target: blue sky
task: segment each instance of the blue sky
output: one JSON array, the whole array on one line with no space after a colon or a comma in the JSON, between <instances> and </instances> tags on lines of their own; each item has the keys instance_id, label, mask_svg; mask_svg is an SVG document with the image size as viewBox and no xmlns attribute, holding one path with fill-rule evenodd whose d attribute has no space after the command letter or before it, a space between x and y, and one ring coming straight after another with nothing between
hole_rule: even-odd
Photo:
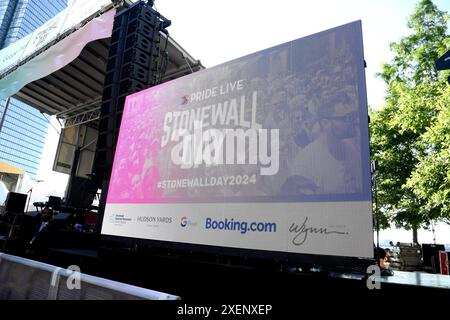
<instances>
[{"instance_id":1,"label":"blue sky","mask_svg":"<svg viewBox=\"0 0 450 320\"><path fill-rule=\"evenodd\" d=\"M156 6L159 12L172 21L172 25L169 29L170 35L195 58L200 59L207 68L229 60L282 43L357 20L362 20L365 52L365 57L368 67L366 71L368 96L368 104L378 109L383 103L385 85L374 76L380 69L381 63L390 60L392 56L389 50L389 44L408 33L406 25L407 17L413 12L415 4L419 1L405 0L343 0L337 1L325 0L305 1L279 0L275 1L257 0L229 0L225 1L201 0L180 1L176 0L155 0ZM434 0L440 10L450 12L450 0Z\"/></svg>"}]
</instances>

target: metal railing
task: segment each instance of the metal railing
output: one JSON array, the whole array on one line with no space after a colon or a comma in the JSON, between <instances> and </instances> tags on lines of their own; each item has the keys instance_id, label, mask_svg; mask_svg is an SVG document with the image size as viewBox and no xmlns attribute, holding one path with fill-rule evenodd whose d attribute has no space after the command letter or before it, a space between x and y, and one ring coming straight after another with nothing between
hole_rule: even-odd
<instances>
[{"instance_id":1,"label":"metal railing","mask_svg":"<svg viewBox=\"0 0 450 320\"><path fill-rule=\"evenodd\" d=\"M176 300L181 299L177 296L142 288L98 277L92 276L75 271L71 269L65 269L51 265L3 253L0 253L0 300L117 300Z\"/></svg>"}]
</instances>

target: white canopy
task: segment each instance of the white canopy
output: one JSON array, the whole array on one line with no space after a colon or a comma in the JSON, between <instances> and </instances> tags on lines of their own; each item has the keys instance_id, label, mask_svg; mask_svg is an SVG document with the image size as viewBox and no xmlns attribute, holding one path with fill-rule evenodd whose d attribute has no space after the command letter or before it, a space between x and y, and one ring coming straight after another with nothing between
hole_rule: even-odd
<instances>
[{"instance_id":1,"label":"white canopy","mask_svg":"<svg viewBox=\"0 0 450 320\"><path fill-rule=\"evenodd\" d=\"M116 9L112 9L87 23L84 27L74 32L55 44L50 48L23 64L16 67L14 71L8 74L0 80L0 99L4 99L17 93L27 84L44 77L62 68L79 56L86 44L95 40L107 38L111 36L113 23Z\"/></svg>"},{"instance_id":2,"label":"white canopy","mask_svg":"<svg viewBox=\"0 0 450 320\"><path fill-rule=\"evenodd\" d=\"M69 6L31 33L9 46L0 51L0 100L5 99L17 93L27 84L44 77L63 67L74 60L81 52L87 43L100 39L111 37L115 11L111 0L73 0Z\"/></svg>"},{"instance_id":3,"label":"white canopy","mask_svg":"<svg viewBox=\"0 0 450 320\"><path fill-rule=\"evenodd\" d=\"M114 8L111 0L75 0L64 10L32 33L0 51L0 100L12 97L31 105L40 111L66 120L81 116L90 120L94 120L98 112L101 101L110 41L116 9L120 11L121 7ZM161 48L167 47L169 54L169 59L163 82L203 68L199 61L195 60L172 39L162 35Z\"/></svg>"}]
</instances>

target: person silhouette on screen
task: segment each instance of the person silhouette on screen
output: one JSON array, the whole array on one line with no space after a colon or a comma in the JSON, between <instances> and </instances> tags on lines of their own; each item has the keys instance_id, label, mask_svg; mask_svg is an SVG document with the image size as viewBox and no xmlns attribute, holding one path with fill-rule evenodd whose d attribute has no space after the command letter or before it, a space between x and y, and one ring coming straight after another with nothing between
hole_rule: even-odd
<instances>
[{"instance_id":1,"label":"person silhouette on screen","mask_svg":"<svg viewBox=\"0 0 450 320\"><path fill-rule=\"evenodd\" d=\"M361 165L361 159L357 137L359 121L356 106L348 102L345 95L335 97L325 106L319 108L318 116L315 124L318 130L312 142L297 150L293 160L289 164L290 175L283 184L281 192L285 194L304 194L308 195L325 194L337 194L357 192L361 190L361 181L360 177Z\"/></svg>"}]
</instances>

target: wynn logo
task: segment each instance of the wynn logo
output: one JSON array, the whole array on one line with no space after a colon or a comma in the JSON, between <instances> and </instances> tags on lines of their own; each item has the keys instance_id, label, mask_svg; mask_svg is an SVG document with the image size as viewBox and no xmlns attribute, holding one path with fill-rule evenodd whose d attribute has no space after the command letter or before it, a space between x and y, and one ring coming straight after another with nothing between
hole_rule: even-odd
<instances>
[{"instance_id":1,"label":"wynn logo","mask_svg":"<svg viewBox=\"0 0 450 320\"><path fill-rule=\"evenodd\" d=\"M334 230L330 230L326 227L320 226L311 227L307 225L308 217L306 217L301 225L296 223L292 223L289 229L289 232L294 234L294 237L292 239L292 243L297 246L304 244L310 234L321 235L319 236L335 235L348 236L348 232Z\"/></svg>"}]
</instances>

